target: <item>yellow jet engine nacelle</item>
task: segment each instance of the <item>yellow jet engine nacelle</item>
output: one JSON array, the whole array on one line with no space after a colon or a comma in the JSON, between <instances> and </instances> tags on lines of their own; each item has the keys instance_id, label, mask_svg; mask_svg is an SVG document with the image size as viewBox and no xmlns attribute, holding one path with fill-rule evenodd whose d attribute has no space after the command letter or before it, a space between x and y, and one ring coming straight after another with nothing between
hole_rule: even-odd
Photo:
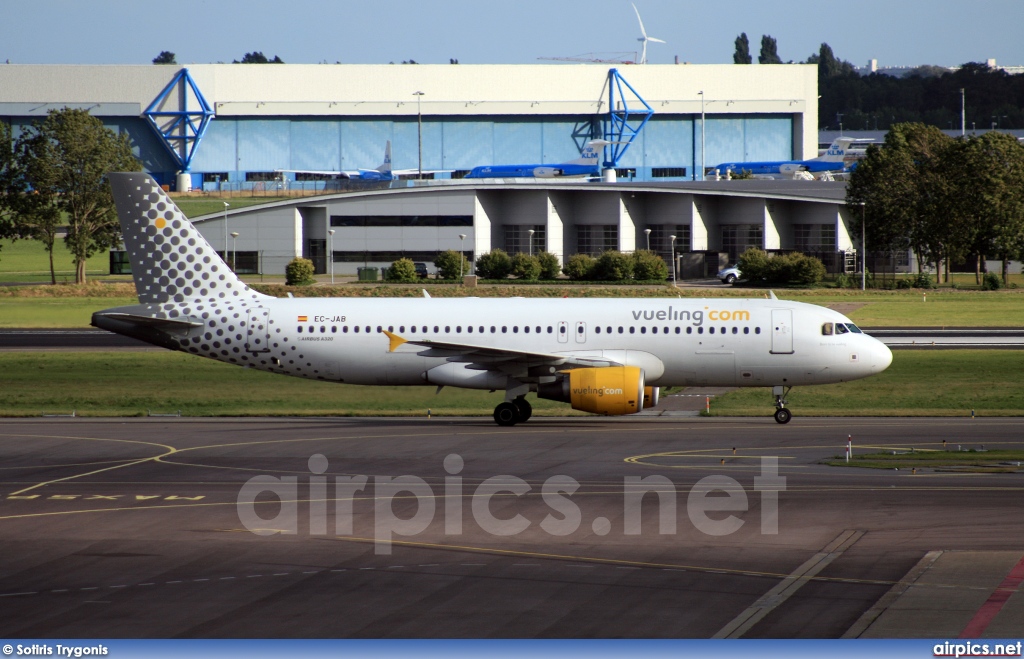
<instances>
[{"instance_id":1,"label":"yellow jet engine nacelle","mask_svg":"<svg viewBox=\"0 0 1024 659\"><path fill-rule=\"evenodd\" d=\"M643 407L644 409L656 407L660 400L660 387L648 386L644 388L644 394Z\"/></svg>"},{"instance_id":2,"label":"yellow jet engine nacelle","mask_svg":"<svg viewBox=\"0 0 1024 659\"><path fill-rule=\"evenodd\" d=\"M604 415L622 415L637 413L643 408L645 388L643 370L634 366L572 369L558 382L542 385L538 389L538 397L570 403L573 409Z\"/></svg>"}]
</instances>

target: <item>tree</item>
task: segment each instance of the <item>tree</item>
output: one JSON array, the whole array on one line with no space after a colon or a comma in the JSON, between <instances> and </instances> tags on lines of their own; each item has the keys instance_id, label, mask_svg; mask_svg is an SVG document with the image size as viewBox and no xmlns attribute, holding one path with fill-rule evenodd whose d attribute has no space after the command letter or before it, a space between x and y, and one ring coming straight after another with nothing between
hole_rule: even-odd
<instances>
[{"instance_id":1,"label":"tree","mask_svg":"<svg viewBox=\"0 0 1024 659\"><path fill-rule=\"evenodd\" d=\"M454 250L447 250L439 253L434 262L442 279L447 279L452 280L457 279L469 272L468 266L468 262L465 257L461 252Z\"/></svg>"},{"instance_id":2,"label":"tree","mask_svg":"<svg viewBox=\"0 0 1024 659\"><path fill-rule=\"evenodd\" d=\"M284 63L276 54L273 59L269 59L260 51L255 51L250 53L246 53L240 62L234 59L233 63L253 64Z\"/></svg>"},{"instance_id":3,"label":"tree","mask_svg":"<svg viewBox=\"0 0 1024 659\"><path fill-rule=\"evenodd\" d=\"M16 164L10 128L6 122L0 120L0 238L8 238L13 236L13 200L16 196L11 191L11 184Z\"/></svg>"},{"instance_id":4,"label":"tree","mask_svg":"<svg viewBox=\"0 0 1024 659\"><path fill-rule=\"evenodd\" d=\"M390 282L401 283L413 283L419 280L416 270L415 263L410 259L404 257L393 262L386 274L386 280Z\"/></svg>"},{"instance_id":5,"label":"tree","mask_svg":"<svg viewBox=\"0 0 1024 659\"><path fill-rule=\"evenodd\" d=\"M512 258L512 274L518 279L528 281L537 280L541 273L541 265L537 257L523 253L517 253Z\"/></svg>"},{"instance_id":6,"label":"tree","mask_svg":"<svg viewBox=\"0 0 1024 659\"><path fill-rule=\"evenodd\" d=\"M161 51L156 58L152 59L152 63L156 65L167 64L177 64L176 59L175 53L168 51Z\"/></svg>"},{"instance_id":7,"label":"tree","mask_svg":"<svg viewBox=\"0 0 1024 659\"><path fill-rule=\"evenodd\" d=\"M951 196L949 205L969 218L966 222L975 229L971 234L976 267L976 277L980 283L980 261L989 253L1002 260L1002 278L1004 284L1008 283L1008 260L1020 257L1024 251L1024 189L1021 184L1024 179L1024 148L1013 135L991 132L959 142L951 152L956 155L949 172L961 182L956 194Z\"/></svg>"},{"instance_id":8,"label":"tree","mask_svg":"<svg viewBox=\"0 0 1024 659\"><path fill-rule=\"evenodd\" d=\"M504 279L511 273L512 267L512 263L511 259L507 253L500 249L495 249L490 252L479 256L476 261L476 273L486 279Z\"/></svg>"},{"instance_id":9,"label":"tree","mask_svg":"<svg viewBox=\"0 0 1024 659\"><path fill-rule=\"evenodd\" d=\"M761 50L758 60L760 64L780 64L782 61L777 52L777 40L768 35L763 35L761 42Z\"/></svg>"},{"instance_id":10,"label":"tree","mask_svg":"<svg viewBox=\"0 0 1024 659\"><path fill-rule=\"evenodd\" d=\"M735 50L733 58L735 64L752 64L752 59L749 48L749 41L745 31L735 39Z\"/></svg>"},{"instance_id":11,"label":"tree","mask_svg":"<svg viewBox=\"0 0 1024 659\"><path fill-rule=\"evenodd\" d=\"M141 165L133 156L127 135L116 135L85 110L65 109L50 111L45 120L33 123L34 130L23 134L18 143L17 154L24 170L22 182L25 186L23 201L30 205L37 218L51 219L48 214L56 212L66 215L68 226L65 242L76 263L76 283L86 283L86 260L97 252L116 246L120 241L120 230L109 184L105 175L112 171L140 171Z\"/></svg>"}]
</instances>

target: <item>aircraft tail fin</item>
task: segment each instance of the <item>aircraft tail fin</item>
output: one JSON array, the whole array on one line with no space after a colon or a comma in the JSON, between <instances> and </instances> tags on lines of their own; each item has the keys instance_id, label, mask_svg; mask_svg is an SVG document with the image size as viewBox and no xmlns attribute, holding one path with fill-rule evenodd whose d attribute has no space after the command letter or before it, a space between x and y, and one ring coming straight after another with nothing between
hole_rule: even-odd
<instances>
[{"instance_id":1,"label":"aircraft tail fin","mask_svg":"<svg viewBox=\"0 0 1024 659\"><path fill-rule=\"evenodd\" d=\"M123 236L140 303L144 304L210 300L260 300L268 297L254 291L242 282L151 176L140 172L108 174Z\"/></svg>"},{"instance_id":2,"label":"aircraft tail fin","mask_svg":"<svg viewBox=\"0 0 1024 659\"><path fill-rule=\"evenodd\" d=\"M599 166L604 147L611 143L608 140L589 140L584 147L580 157L562 164L586 165Z\"/></svg>"},{"instance_id":3,"label":"aircraft tail fin","mask_svg":"<svg viewBox=\"0 0 1024 659\"><path fill-rule=\"evenodd\" d=\"M391 142L389 139L386 143L384 162L375 170L384 174L390 174L392 170L392 159Z\"/></svg>"},{"instance_id":4,"label":"aircraft tail fin","mask_svg":"<svg viewBox=\"0 0 1024 659\"><path fill-rule=\"evenodd\" d=\"M816 160L827 162L842 162L851 143L855 141L854 138L844 137L839 137L834 140L824 154Z\"/></svg>"}]
</instances>

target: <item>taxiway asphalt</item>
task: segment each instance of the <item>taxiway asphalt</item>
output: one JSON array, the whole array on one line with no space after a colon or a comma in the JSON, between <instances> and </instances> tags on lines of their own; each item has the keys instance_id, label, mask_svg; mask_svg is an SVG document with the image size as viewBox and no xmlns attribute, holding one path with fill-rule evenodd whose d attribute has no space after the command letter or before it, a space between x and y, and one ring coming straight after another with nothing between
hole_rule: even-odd
<instances>
[{"instance_id":1,"label":"taxiway asphalt","mask_svg":"<svg viewBox=\"0 0 1024 659\"><path fill-rule=\"evenodd\" d=\"M834 637L869 630L876 619L908 636L927 635L896 616L901 588L939 605L927 633L957 638L1022 550L1024 474L961 474L824 467L822 460L841 453L849 435L856 450L941 448L942 439L969 448L1024 448L1024 419L827 419L798 417L786 427L765 419L536 419L515 428L499 428L481 419L5 419L0 426L0 635L7 638L80 637ZM926 559L936 566L990 565L985 582L934 576L911 584ZM1024 635L1019 615L1024 593L1013 591L990 629ZM692 502L722 498L733 482L728 509L694 514ZM388 492L388 477L422 478L419 491ZM423 527L375 544L384 527L400 529L399 518ZM281 498L246 482L257 476L279 479ZM242 520L238 501L249 493L262 521ZM639 516L626 502L630 492L647 487ZM350 477L367 476L367 488L353 492L344 486ZM741 524L728 534L720 523L731 515ZM772 457L785 486L771 482ZM279 515L295 503L295 525ZM777 519L770 500L778 494Z\"/></svg>"}]
</instances>

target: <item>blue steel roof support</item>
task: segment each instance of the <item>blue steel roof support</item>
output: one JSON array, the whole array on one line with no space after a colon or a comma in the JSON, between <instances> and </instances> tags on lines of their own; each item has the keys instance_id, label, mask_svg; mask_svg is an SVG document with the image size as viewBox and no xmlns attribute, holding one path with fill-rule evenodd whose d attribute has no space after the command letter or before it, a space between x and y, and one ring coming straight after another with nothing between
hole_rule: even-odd
<instances>
[{"instance_id":1,"label":"blue steel roof support","mask_svg":"<svg viewBox=\"0 0 1024 659\"><path fill-rule=\"evenodd\" d=\"M186 68L182 68L149 106L143 114L160 137L183 172L189 171L191 162L208 127L215 114ZM180 84L179 110L161 110L161 105ZM193 94L199 107L193 111L188 109L189 90ZM165 118L170 120L162 124L159 120Z\"/></svg>"},{"instance_id":2,"label":"blue steel roof support","mask_svg":"<svg viewBox=\"0 0 1024 659\"><path fill-rule=\"evenodd\" d=\"M615 168L643 127L654 113L653 109L619 73L617 69L609 69L608 79L609 97L609 114L608 123L605 133L606 138L611 144L605 147L605 154L612 156L603 162L604 168ZM624 92L623 87L629 90L633 96L643 107L630 108L627 96ZM616 106L616 92L622 107Z\"/></svg>"}]
</instances>

